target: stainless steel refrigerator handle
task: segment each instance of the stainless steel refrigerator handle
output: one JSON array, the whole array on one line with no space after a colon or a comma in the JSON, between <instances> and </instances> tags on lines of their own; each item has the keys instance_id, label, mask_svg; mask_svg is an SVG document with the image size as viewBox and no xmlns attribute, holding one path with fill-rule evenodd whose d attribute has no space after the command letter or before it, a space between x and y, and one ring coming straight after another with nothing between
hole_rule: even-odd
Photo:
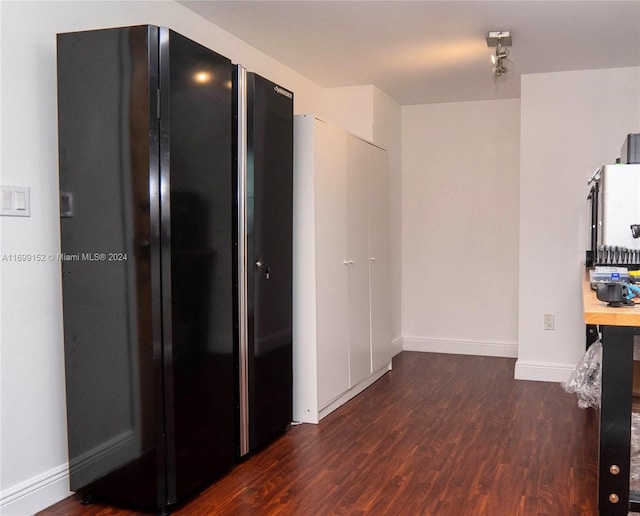
<instances>
[{"instance_id":1,"label":"stainless steel refrigerator handle","mask_svg":"<svg viewBox=\"0 0 640 516\"><path fill-rule=\"evenodd\" d=\"M249 452L248 367L248 304L247 299L248 293L247 240L247 209L246 205L247 177L247 92L246 84L247 78L247 70L238 64L237 69L237 87L238 131L237 135L238 147L237 172L238 194L238 256L239 342L239 420L240 425L239 446L239 452L242 457Z\"/></svg>"}]
</instances>

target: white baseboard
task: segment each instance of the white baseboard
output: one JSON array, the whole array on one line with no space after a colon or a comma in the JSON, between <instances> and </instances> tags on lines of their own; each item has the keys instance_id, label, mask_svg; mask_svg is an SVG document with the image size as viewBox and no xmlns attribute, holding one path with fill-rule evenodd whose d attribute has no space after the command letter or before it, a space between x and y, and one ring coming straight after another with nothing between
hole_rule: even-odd
<instances>
[{"instance_id":1,"label":"white baseboard","mask_svg":"<svg viewBox=\"0 0 640 516\"><path fill-rule=\"evenodd\" d=\"M73 494L69 489L69 464L66 463L27 480L0 493L0 516L27 516L44 509ZM74 474L90 476L97 474L100 470L95 470L98 464L103 469L110 459L114 465L126 463L130 457L134 457L139 454L139 446L136 441L134 431L128 430L115 437L91 449L73 460Z\"/></svg>"},{"instance_id":2,"label":"white baseboard","mask_svg":"<svg viewBox=\"0 0 640 516\"><path fill-rule=\"evenodd\" d=\"M430 352L454 354L516 358L518 357L518 347L516 342L503 342L475 341L461 340L405 337L401 339L402 350L409 351Z\"/></svg>"},{"instance_id":3,"label":"white baseboard","mask_svg":"<svg viewBox=\"0 0 640 516\"><path fill-rule=\"evenodd\" d=\"M567 381L569 377L575 368L575 364L552 363L527 361L517 360L515 367L515 379L520 380L546 381L549 382L562 382Z\"/></svg>"},{"instance_id":4,"label":"white baseboard","mask_svg":"<svg viewBox=\"0 0 640 516\"><path fill-rule=\"evenodd\" d=\"M402 345L403 340L401 336L397 338L392 340L391 345L391 357L395 356L403 350Z\"/></svg>"},{"instance_id":5,"label":"white baseboard","mask_svg":"<svg viewBox=\"0 0 640 516\"><path fill-rule=\"evenodd\" d=\"M32 515L72 495L69 489L68 464L65 463L7 489L0 493L0 515L5 516L23 516Z\"/></svg>"},{"instance_id":6,"label":"white baseboard","mask_svg":"<svg viewBox=\"0 0 640 516\"><path fill-rule=\"evenodd\" d=\"M379 379L385 374L392 369L392 363L390 360L389 362L344 393L333 400L326 406L319 410L318 416L318 420L320 420L360 393Z\"/></svg>"}]
</instances>

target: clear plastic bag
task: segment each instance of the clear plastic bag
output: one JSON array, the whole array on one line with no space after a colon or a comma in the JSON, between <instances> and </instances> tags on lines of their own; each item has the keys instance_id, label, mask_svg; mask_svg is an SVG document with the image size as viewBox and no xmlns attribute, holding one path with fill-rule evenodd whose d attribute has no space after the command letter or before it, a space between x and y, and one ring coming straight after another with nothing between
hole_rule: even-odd
<instances>
[{"instance_id":1,"label":"clear plastic bag","mask_svg":"<svg viewBox=\"0 0 640 516\"><path fill-rule=\"evenodd\" d=\"M569 393L575 393L578 399L578 405L581 409L590 407L600 409L601 391L601 380L602 346L600 340L597 340L589 347L580 361L576 366L569 379L565 382L561 383L562 388Z\"/></svg>"},{"instance_id":2,"label":"clear plastic bag","mask_svg":"<svg viewBox=\"0 0 640 516\"><path fill-rule=\"evenodd\" d=\"M633 412L632 415L631 434L630 449L631 447L630 468L630 490L636 493L640 492L640 414Z\"/></svg>"}]
</instances>

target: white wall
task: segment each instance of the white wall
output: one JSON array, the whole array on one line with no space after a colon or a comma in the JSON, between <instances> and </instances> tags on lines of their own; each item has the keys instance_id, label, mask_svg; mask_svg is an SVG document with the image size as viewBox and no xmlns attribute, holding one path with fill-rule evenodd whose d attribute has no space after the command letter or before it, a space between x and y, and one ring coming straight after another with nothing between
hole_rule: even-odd
<instances>
[{"instance_id":1,"label":"white wall","mask_svg":"<svg viewBox=\"0 0 640 516\"><path fill-rule=\"evenodd\" d=\"M402 111L402 349L517 357L518 289L519 138L520 104L518 99L405 106Z\"/></svg>"},{"instance_id":2,"label":"white wall","mask_svg":"<svg viewBox=\"0 0 640 516\"><path fill-rule=\"evenodd\" d=\"M372 85L330 88L324 90L324 107L327 120L334 124L363 139L373 142L374 114L373 108L374 102L374 92L378 89ZM357 112L360 116L354 116Z\"/></svg>"},{"instance_id":3,"label":"white wall","mask_svg":"<svg viewBox=\"0 0 640 516\"><path fill-rule=\"evenodd\" d=\"M323 90L313 83L174 2L13 2L1 1L2 130L1 183L31 187L31 218L0 217L0 253L59 253L55 39L57 32L149 23L172 28L295 92L295 112L323 112ZM3 515L28 514L52 504L68 494L65 405L59 262L21 263L0 261L1 293L1 316L0 511Z\"/></svg>"},{"instance_id":4,"label":"white wall","mask_svg":"<svg viewBox=\"0 0 640 516\"><path fill-rule=\"evenodd\" d=\"M390 216L389 220L390 240L391 291L393 355L401 351L401 254L402 246L401 239L403 230L402 225L402 111L400 105L385 93L377 88L374 88L374 117L373 142L388 150L389 166L389 204Z\"/></svg>"},{"instance_id":5,"label":"white wall","mask_svg":"<svg viewBox=\"0 0 640 516\"><path fill-rule=\"evenodd\" d=\"M588 245L589 207L586 198L588 193L587 180L598 166L616 161L626 133L640 132L640 68L615 69L526 75L522 77L521 102L520 240L518 360L516 366L516 378L564 381L584 351L585 341L581 293L584 255ZM555 314L555 331L543 330L544 313Z\"/></svg>"}]
</instances>

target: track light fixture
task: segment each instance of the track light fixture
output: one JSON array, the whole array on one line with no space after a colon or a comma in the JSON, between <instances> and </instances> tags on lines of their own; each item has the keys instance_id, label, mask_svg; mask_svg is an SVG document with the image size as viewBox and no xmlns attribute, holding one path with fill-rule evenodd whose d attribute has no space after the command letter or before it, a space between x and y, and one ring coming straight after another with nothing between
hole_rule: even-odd
<instances>
[{"instance_id":1,"label":"track light fixture","mask_svg":"<svg viewBox=\"0 0 640 516\"><path fill-rule=\"evenodd\" d=\"M491 55L491 59L493 66L493 71L496 82L497 79L513 69L513 63L508 57L510 53L508 47L512 46L512 37L510 31L489 31L486 38L488 47L496 47L495 53Z\"/></svg>"}]
</instances>

